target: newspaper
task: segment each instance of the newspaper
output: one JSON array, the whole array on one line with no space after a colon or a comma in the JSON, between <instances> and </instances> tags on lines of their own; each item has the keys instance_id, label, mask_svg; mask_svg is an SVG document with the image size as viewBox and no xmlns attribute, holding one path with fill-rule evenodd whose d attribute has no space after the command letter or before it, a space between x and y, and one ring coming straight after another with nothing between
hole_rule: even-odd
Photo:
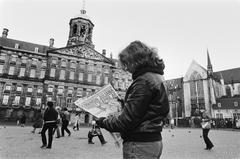
<instances>
[{"instance_id":1,"label":"newspaper","mask_svg":"<svg viewBox=\"0 0 240 159\"><path fill-rule=\"evenodd\" d=\"M88 97L78 99L78 100L74 102L75 105L79 107L88 112L94 116L98 118L102 117L106 117L114 115L119 115L119 114L121 111L121 105L118 101L120 98L117 93L114 89L110 83L102 88L94 94ZM122 140L119 133L111 133L111 136L114 138L116 147L120 147L121 146L121 142Z\"/></svg>"}]
</instances>

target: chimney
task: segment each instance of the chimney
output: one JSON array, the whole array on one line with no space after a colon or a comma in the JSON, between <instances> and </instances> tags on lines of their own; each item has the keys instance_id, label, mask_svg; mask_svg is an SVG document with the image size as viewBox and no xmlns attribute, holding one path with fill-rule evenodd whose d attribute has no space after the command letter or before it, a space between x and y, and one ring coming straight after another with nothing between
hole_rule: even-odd
<instances>
[{"instance_id":1,"label":"chimney","mask_svg":"<svg viewBox=\"0 0 240 159\"><path fill-rule=\"evenodd\" d=\"M3 28L2 36L3 38L7 38L8 34L8 30L9 31L7 28Z\"/></svg>"},{"instance_id":2,"label":"chimney","mask_svg":"<svg viewBox=\"0 0 240 159\"><path fill-rule=\"evenodd\" d=\"M102 51L102 55L105 56L106 56L106 49L103 49Z\"/></svg>"},{"instance_id":3,"label":"chimney","mask_svg":"<svg viewBox=\"0 0 240 159\"><path fill-rule=\"evenodd\" d=\"M52 38L50 38L49 43L49 47L51 47L52 48L54 44L54 39Z\"/></svg>"}]
</instances>

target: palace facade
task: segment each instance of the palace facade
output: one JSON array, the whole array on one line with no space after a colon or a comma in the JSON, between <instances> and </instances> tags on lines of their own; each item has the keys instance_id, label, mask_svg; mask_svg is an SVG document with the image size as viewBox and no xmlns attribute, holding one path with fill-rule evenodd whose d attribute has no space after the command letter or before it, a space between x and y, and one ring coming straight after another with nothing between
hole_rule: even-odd
<instances>
[{"instance_id":1,"label":"palace facade","mask_svg":"<svg viewBox=\"0 0 240 159\"><path fill-rule=\"evenodd\" d=\"M28 120L33 120L36 109L41 109L45 107L47 101L54 101L54 106L67 107L71 112L82 111L82 123L90 123L92 119L92 116L76 107L73 103L78 99L92 94L105 85L111 83L120 95L124 96L125 90L131 82L131 75L121 69L118 60L112 59L112 55L107 58L105 49L100 53L94 49L94 45L92 39L94 25L87 15L85 10L81 10L80 14L70 20L69 27L70 27L69 36L67 42L67 46L59 48L54 48L54 40L52 37L49 42L49 46L41 45L8 38L8 29L4 28L2 35L0 38L0 120L15 120L24 113L26 114Z\"/></svg>"}]
</instances>

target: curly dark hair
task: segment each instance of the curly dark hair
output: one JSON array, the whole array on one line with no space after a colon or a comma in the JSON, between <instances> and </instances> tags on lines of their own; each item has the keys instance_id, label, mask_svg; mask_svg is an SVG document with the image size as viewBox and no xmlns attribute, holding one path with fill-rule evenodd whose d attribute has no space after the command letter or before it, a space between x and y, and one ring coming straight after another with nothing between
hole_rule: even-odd
<instances>
[{"instance_id":1,"label":"curly dark hair","mask_svg":"<svg viewBox=\"0 0 240 159\"><path fill-rule=\"evenodd\" d=\"M119 54L119 59L124 70L131 72L129 73L133 73L137 70L146 67L154 68L158 67L161 70L162 74L165 67L163 60L159 58L158 54L157 53L157 49L150 47L140 41L133 41L122 51Z\"/></svg>"}]
</instances>

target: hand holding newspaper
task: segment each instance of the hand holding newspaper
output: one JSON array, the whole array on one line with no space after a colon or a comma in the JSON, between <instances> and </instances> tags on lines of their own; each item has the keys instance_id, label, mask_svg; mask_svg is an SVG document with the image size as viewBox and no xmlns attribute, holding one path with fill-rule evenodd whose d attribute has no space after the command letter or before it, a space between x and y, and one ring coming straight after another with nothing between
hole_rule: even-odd
<instances>
[{"instance_id":1,"label":"hand holding newspaper","mask_svg":"<svg viewBox=\"0 0 240 159\"><path fill-rule=\"evenodd\" d=\"M120 113L121 109L121 104L117 101L119 98L118 94L117 93L114 89L111 84L109 84L105 86L97 92L91 96L85 98L77 99L79 100L75 101L75 105L79 107L88 112L94 116L98 118L103 117L107 117L111 115L117 115ZM111 133L111 135L114 139L115 141L115 145L118 147L120 147L122 139L121 138L119 133Z\"/></svg>"}]
</instances>

